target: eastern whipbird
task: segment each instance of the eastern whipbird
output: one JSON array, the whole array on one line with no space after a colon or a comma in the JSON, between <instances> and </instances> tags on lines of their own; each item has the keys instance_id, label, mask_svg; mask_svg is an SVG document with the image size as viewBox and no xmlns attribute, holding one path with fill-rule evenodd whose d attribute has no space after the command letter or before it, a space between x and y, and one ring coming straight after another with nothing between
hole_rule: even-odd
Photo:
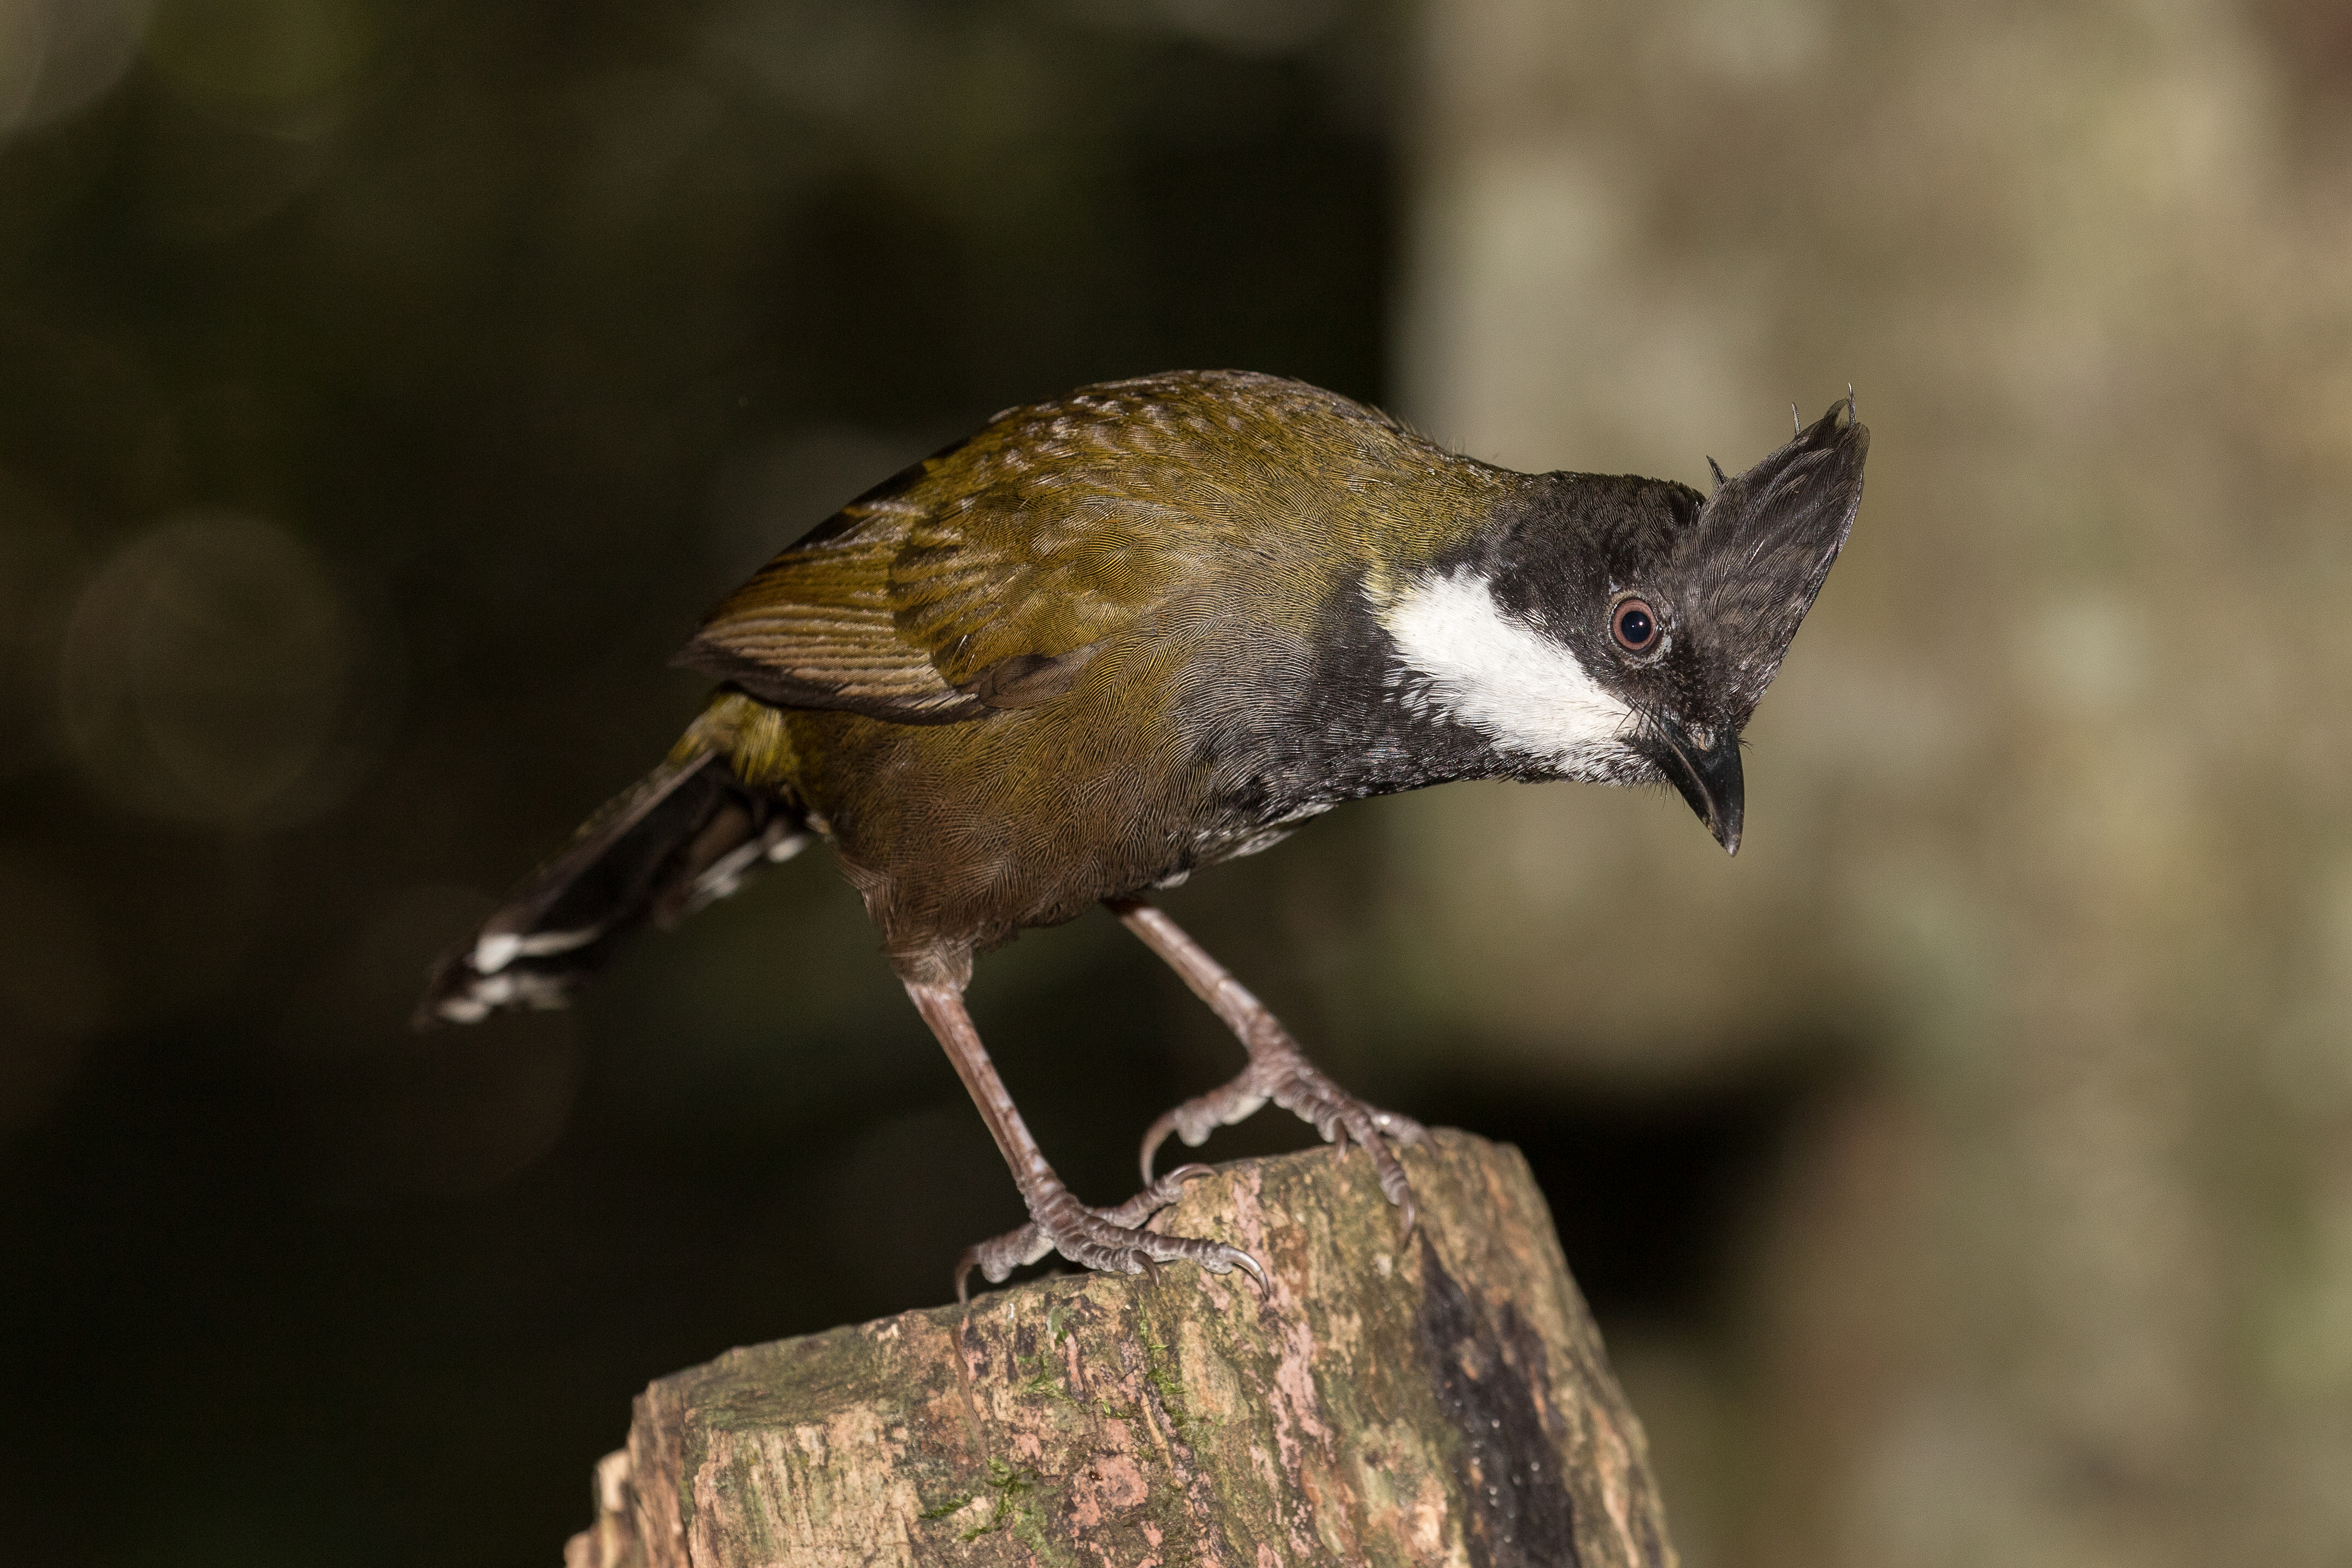
<instances>
[{"instance_id":1,"label":"eastern whipbird","mask_svg":"<svg viewBox=\"0 0 2352 1568\"><path fill-rule=\"evenodd\" d=\"M1134 1274L1176 1259L1265 1277L1258 1262L1233 1246L1141 1228L1202 1166L1152 1179L1153 1153L1171 1131L1191 1146L1274 1100L1339 1146L1361 1143L1411 1230L1412 1195L1393 1145L1421 1138L1418 1124L1360 1101L1318 1071L1271 1013L1146 899L1202 867L1261 850L1340 802L1472 777L1673 785L1727 851L1739 847L1744 805L1739 737L1850 531L1869 440L1849 397L1710 497L1674 481L1563 472L1527 475L1452 454L1377 411L1307 384L1257 374L1175 373L1102 384L998 415L982 430L869 489L784 551L715 609L675 662L721 683L663 763L603 809L434 971L418 1021L472 1022L502 1006L558 1006L646 921L666 927L822 836L882 932L887 958L971 1093L1028 1205L1029 1224L967 1251L955 1271L959 1297L974 1265L992 1282L1053 1250L1087 1268ZM1104 902L1240 1037L1249 1063L1235 1079L1161 1116L1142 1141L1143 1192L1113 1209L1087 1206L1055 1175L1003 1088L961 999L974 958L1027 928L1063 922Z\"/></svg>"}]
</instances>

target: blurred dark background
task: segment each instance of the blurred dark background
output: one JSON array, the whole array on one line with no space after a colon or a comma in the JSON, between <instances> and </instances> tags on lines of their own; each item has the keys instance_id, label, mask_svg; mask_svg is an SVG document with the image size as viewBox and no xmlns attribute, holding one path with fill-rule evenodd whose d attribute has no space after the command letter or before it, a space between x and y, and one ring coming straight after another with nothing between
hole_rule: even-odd
<instances>
[{"instance_id":1,"label":"blurred dark background","mask_svg":"<svg viewBox=\"0 0 2352 1568\"><path fill-rule=\"evenodd\" d=\"M1007 405L1101 379L1185 365L1278 371L1392 407L1480 458L1702 479L1708 451L1736 470L1854 382L1878 441L1861 529L1752 731L1750 847L1728 867L1675 801L1588 790L1466 786L1345 811L1167 900L1355 1088L1526 1149L1653 1439L1690 1563L2342 1563L2352 1538L2352 839L2342 826L2352 593L2352 35L2336 7L2278 0L1889 9L1848 0L1574 5L1457 0L0 0L0 1562L55 1564L551 1562L645 1382L730 1347L942 1301L957 1249L1020 1218L1010 1180L822 850L633 953L574 1011L416 1037L404 1026L425 965L512 880L664 749L705 692L664 664L709 603L839 501ZM1122 1197L1150 1118L1231 1072L1239 1050L1137 943L1091 917L985 960L972 1003L1033 1127L1082 1194ZM1217 1156L1301 1146L1305 1131L1275 1116L1219 1136Z\"/></svg>"}]
</instances>

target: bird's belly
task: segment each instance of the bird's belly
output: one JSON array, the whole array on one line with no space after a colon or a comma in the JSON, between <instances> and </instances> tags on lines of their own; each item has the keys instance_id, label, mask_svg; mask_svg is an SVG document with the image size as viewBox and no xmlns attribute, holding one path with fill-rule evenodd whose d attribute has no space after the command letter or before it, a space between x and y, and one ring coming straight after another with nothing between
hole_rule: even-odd
<instances>
[{"instance_id":1,"label":"bird's belly","mask_svg":"<svg viewBox=\"0 0 2352 1568\"><path fill-rule=\"evenodd\" d=\"M1244 811L1235 810L1228 826L1197 833L1181 863L1163 872L1151 887L1174 887L1184 881L1193 869L1257 854L1278 844L1307 821L1329 810L1336 802L1318 801L1289 810L1269 821L1254 817Z\"/></svg>"},{"instance_id":2,"label":"bird's belly","mask_svg":"<svg viewBox=\"0 0 2352 1568\"><path fill-rule=\"evenodd\" d=\"M1046 723L1025 712L967 724L905 727L844 713L806 711L789 715L801 795L829 835L894 953L929 948L991 948L1023 929L1071 920L1099 901L1181 880L1192 868L1265 848L1304 816L1272 824L1222 795L1210 769L1129 737Z\"/></svg>"}]
</instances>

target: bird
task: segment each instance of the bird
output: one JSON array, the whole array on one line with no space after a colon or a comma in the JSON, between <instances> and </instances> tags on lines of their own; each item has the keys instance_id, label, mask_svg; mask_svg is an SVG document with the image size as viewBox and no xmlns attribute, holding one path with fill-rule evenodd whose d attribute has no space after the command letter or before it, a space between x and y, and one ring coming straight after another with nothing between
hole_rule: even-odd
<instances>
[{"instance_id":1,"label":"bird","mask_svg":"<svg viewBox=\"0 0 2352 1568\"><path fill-rule=\"evenodd\" d=\"M846 502L716 605L673 662L718 684L663 762L599 811L432 970L417 1023L473 1023L501 1008L562 1006L637 928L667 927L821 838L865 903L890 966L961 1078L1009 1167L1030 1219L957 1259L959 1300L974 1268L993 1283L1054 1252L1086 1268L1135 1276L1182 1260L1269 1285L1261 1262L1231 1244L1144 1228L1205 1166L1153 1174L1156 1152L1171 1132L1192 1147L1273 1101L1339 1147L1365 1149L1408 1237L1415 1213L1400 1149L1424 1136L1417 1122L1362 1101L1319 1071L1278 1019L1150 899L1202 868L1261 851L1341 803L1470 778L1671 786L1734 855L1746 811L1740 737L1853 528L1870 437L1848 396L1735 479L1710 459L1711 494L1673 480L1565 471L1526 474L1455 453L1380 410L1301 382L1247 371L1186 371L1105 383L1013 409ZM1142 1140L1140 1192L1108 1208L1084 1204L1055 1172L1013 1102L962 1001L974 960L1024 930L1063 923L1100 904L1144 941L1241 1040L1247 1064L1234 1079L1160 1116Z\"/></svg>"}]
</instances>

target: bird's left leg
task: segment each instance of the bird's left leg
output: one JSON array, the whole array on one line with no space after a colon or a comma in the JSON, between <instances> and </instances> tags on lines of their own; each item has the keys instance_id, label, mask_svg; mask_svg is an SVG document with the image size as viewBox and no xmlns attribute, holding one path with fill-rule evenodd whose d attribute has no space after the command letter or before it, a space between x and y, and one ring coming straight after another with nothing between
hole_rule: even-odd
<instances>
[{"instance_id":1,"label":"bird's left leg","mask_svg":"<svg viewBox=\"0 0 2352 1568\"><path fill-rule=\"evenodd\" d=\"M1384 1193L1402 1211L1402 1230L1409 1237L1417 1218L1408 1178L1391 1143L1419 1142L1426 1133L1410 1118L1370 1106L1339 1087L1312 1064L1288 1032L1265 1006L1159 909L1139 899L1108 900L1112 911L1166 963L1238 1037L1249 1055L1249 1064L1240 1075L1220 1088L1183 1103L1159 1118L1143 1137L1140 1163L1145 1182L1150 1184L1156 1151L1172 1131L1189 1146L1200 1146L1217 1125L1237 1124L1270 1100L1311 1124L1344 1155L1350 1137L1372 1157Z\"/></svg>"},{"instance_id":2,"label":"bird's left leg","mask_svg":"<svg viewBox=\"0 0 2352 1568\"><path fill-rule=\"evenodd\" d=\"M1114 1209L1097 1209L1082 1204L1051 1168L1014 1106L962 1003L960 984L901 976L908 994L942 1045L994 1138L1033 1217L1027 1225L969 1249L959 1259L954 1276L959 1300L966 1300L968 1274L976 1266L991 1282L1003 1282L1015 1267L1036 1261L1054 1250L1085 1268L1109 1272L1156 1276L1160 1263L1189 1260L1220 1275L1238 1267L1252 1275L1263 1295L1268 1285L1263 1267L1248 1253L1226 1244L1154 1232L1141 1228L1153 1215L1175 1203L1186 1181L1210 1173L1199 1164L1181 1168Z\"/></svg>"}]
</instances>

